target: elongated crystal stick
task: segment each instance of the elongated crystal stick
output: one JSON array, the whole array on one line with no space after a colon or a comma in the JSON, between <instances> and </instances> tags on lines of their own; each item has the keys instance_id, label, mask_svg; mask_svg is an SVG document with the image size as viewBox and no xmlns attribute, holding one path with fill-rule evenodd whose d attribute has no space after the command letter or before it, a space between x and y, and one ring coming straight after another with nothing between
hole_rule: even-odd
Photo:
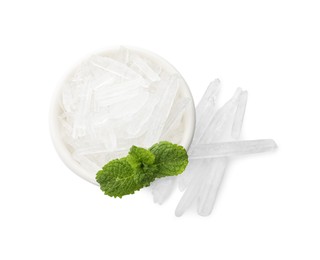
<instances>
[{"instance_id":1,"label":"elongated crystal stick","mask_svg":"<svg viewBox=\"0 0 320 260\"><path fill-rule=\"evenodd\" d=\"M124 64L128 64L129 62L130 55L130 51L128 50L129 49L123 46L120 46L119 51L114 55L110 57Z\"/></svg>"},{"instance_id":2,"label":"elongated crystal stick","mask_svg":"<svg viewBox=\"0 0 320 260\"><path fill-rule=\"evenodd\" d=\"M157 179L153 182L150 185L153 197L154 203L163 204L165 200L169 197L174 188L176 179L175 176L168 176L170 177L166 177L158 179Z\"/></svg>"},{"instance_id":3,"label":"elongated crystal stick","mask_svg":"<svg viewBox=\"0 0 320 260\"><path fill-rule=\"evenodd\" d=\"M226 103L217 111L207 127L204 132L200 139L200 143L211 143L223 140L228 140L230 136L230 131L229 126L231 121L232 122L235 111L238 105L238 100L241 93L241 89L237 89L234 94L232 98ZM182 192L186 188L191 179L191 175L198 171L196 166L199 165L197 164L194 166L192 166L192 171L187 168L183 174L179 176L179 188ZM189 151L190 156L192 153L192 147ZM196 145L197 144L196 143L191 146Z\"/></svg>"},{"instance_id":4,"label":"elongated crystal stick","mask_svg":"<svg viewBox=\"0 0 320 260\"><path fill-rule=\"evenodd\" d=\"M96 144L98 145L94 145L87 147L83 148L75 149L74 153L77 155L83 155L96 154L103 153L107 153L110 151L102 144Z\"/></svg>"},{"instance_id":5,"label":"elongated crystal stick","mask_svg":"<svg viewBox=\"0 0 320 260\"><path fill-rule=\"evenodd\" d=\"M233 138L238 139L240 136L241 131L243 123L246 108L248 93L247 91L243 91L241 94L235 117L232 128L232 133L231 133Z\"/></svg>"},{"instance_id":6,"label":"elongated crystal stick","mask_svg":"<svg viewBox=\"0 0 320 260\"><path fill-rule=\"evenodd\" d=\"M186 108L191 101L191 99L189 98L183 98L181 99L176 101L173 105L169 116L165 124L165 126L161 135L161 137L165 137L166 135L177 127L178 124L179 126L180 120L181 120ZM167 139L163 138L161 139L165 140Z\"/></svg>"},{"instance_id":7,"label":"elongated crystal stick","mask_svg":"<svg viewBox=\"0 0 320 260\"><path fill-rule=\"evenodd\" d=\"M212 178L207 178L209 179L205 181L207 185L203 185L199 198L198 202L197 209L198 214L202 216L206 216L210 215L213 209L219 188L222 182L228 163L228 158L226 157L220 157L222 158L213 159L212 164L210 169L208 169L208 175Z\"/></svg>"},{"instance_id":8,"label":"elongated crystal stick","mask_svg":"<svg viewBox=\"0 0 320 260\"><path fill-rule=\"evenodd\" d=\"M100 107L104 107L119 103L120 102L124 101L129 100L136 97L140 95L144 95L147 92L145 88L140 87L140 88L128 90L129 91L125 91L125 94L121 93L121 92L116 94L110 95L103 95L95 94L95 99Z\"/></svg>"},{"instance_id":9,"label":"elongated crystal stick","mask_svg":"<svg viewBox=\"0 0 320 260\"><path fill-rule=\"evenodd\" d=\"M131 54L130 57L129 66L130 66L145 77L145 78L151 82L160 80L160 78L158 74L154 71L152 69L147 63L147 62L137 55L133 54Z\"/></svg>"},{"instance_id":10,"label":"elongated crystal stick","mask_svg":"<svg viewBox=\"0 0 320 260\"><path fill-rule=\"evenodd\" d=\"M216 102L217 97L220 92L221 86L220 80L218 78L209 84L209 85L207 89L196 108L196 127L192 145L197 144L202 136L203 136L205 130L208 126L212 119L214 115ZM189 149L192 150L192 147Z\"/></svg>"},{"instance_id":11,"label":"elongated crystal stick","mask_svg":"<svg viewBox=\"0 0 320 260\"><path fill-rule=\"evenodd\" d=\"M268 139L262 140L253 140L239 141L223 142L219 142L211 144L199 144L195 146L192 153L189 157L189 159L202 159L207 158L226 157L243 155L250 154L266 152L273 150L277 148L277 146L274 140Z\"/></svg>"},{"instance_id":12,"label":"elongated crystal stick","mask_svg":"<svg viewBox=\"0 0 320 260\"><path fill-rule=\"evenodd\" d=\"M221 87L221 83L219 79L217 79L210 83L201 99L196 108L196 126L194 135L193 140L188 152L192 153L193 146L197 144L202 136L215 115L216 100L220 92ZM196 165L190 165L185 171L182 175L178 176L178 186L180 191L184 191L188 184L191 179L191 175L194 170L195 172L197 168ZM193 163L196 164L198 163Z\"/></svg>"},{"instance_id":13,"label":"elongated crystal stick","mask_svg":"<svg viewBox=\"0 0 320 260\"><path fill-rule=\"evenodd\" d=\"M122 100L109 106L105 107L110 118L117 119L123 118L122 119L124 120L122 122L128 117L132 116L141 109L142 109L146 102L147 102L149 98L149 94L146 90L141 90L139 94L134 96L127 100Z\"/></svg>"},{"instance_id":14,"label":"elongated crystal stick","mask_svg":"<svg viewBox=\"0 0 320 260\"><path fill-rule=\"evenodd\" d=\"M199 215L206 216L210 215L213 209L219 189L223 179L228 163L228 157L220 157L222 158L211 159L212 167L207 169L208 173L208 176L211 176L205 184L202 189L199 197L197 210ZM232 127L231 131L226 132L226 138L231 137L232 134L238 138L240 136L245 110L245 104L247 100L247 92L242 92L239 97L238 105L233 118L231 119ZM234 123L237 121L238 127L234 128Z\"/></svg>"},{"instance_id":15,"label":"elongated crystal stick","mask_svg":"<svg viewBox=\"0 0 320 260\"><path fill-rule=\"evenodd\" d=\"M195 199L200 197L201 198L206 197L201 195L203 191L203 187L208 186L207 182L208 178L213 178L213 176L210 176L212 166L215 160L220 160L218 159L212 159L192 160L190 162L190 167L189 174L186 176L181 175L184 179L185 184L187 187L177 207L179 215L184 213L192 204ZM234 114L239 102L239 98L241 93L241 89L237 89L233 97L222 107L216 112L215 116L212 120L204 134L200 140L211 141L218 141L229 136L230 134L230 122L232 122ZM198 185L195 189L194 185ZM190 154L193 154L192 150Z\"/></svg>"},{"instance_id":16,"label":"elongated crystal stick","mask_svg":"<svg viewBox=\"0 0 320 260\"><path fill-rule=\"evenodd\" d=\"M216 112L215 116L212 121L208 126L204 134L200 140L200 142L202 141L205 143L210 142L214 142L224 140L229 140L231 133L231 126L234 119L235 113L238 106L242 91L238 88L231 99L222 107ZM200 168L196 169L197 173L200 169L203 173L203 178L201 188L196 196L198 199L198 205L204 203L212 203L207 201L207 197L203 195L203 192L208 189L211 189L214 185L216 177L215 164L220 161L226 164L228 161L223 158L212 158L210 159L205 159L201 160Z\"/></svg>"},{"instance_id":17,"label":"elongated crystal stick","mask_svg":"<svg viewBox=\"0 0 320 260\"><path fill-rule=\"evenodd\" d=\"M103 56L93 56L90 60L91 64L95 66L100 69L110 73L117 77L119 77L127 80L130 79L141 78L141 76L129 67L126 65L113 59Z\"/></svg>"},{"instance_id":18,"label":"elongated crystal stick","mask_svg":"<svg viewBox=\"0 0 320 260\"><path fill-rule=\"evenodd\" d=\"M199 143L204 143L202 144L210 143L218 141L221 141L221 139L230 138L231 130L228 125L233 122L235 113L236 110L238 105L240 96L242 92L240 88L238 88L231 99L222 107L217 111L214 117L208 126L205 130L205 134L200 138Z\"/></svg>"},{"instance_id":19,"label":"elongated crystal stick","mask_svg":"<svg viewBox=\"0 0 320 260\"><path fill-rule=\"evenodd\" d=\"M177 177L178 179L178 187L181 192L185 191L187 188L189 184L192 179L193 173L198 171L197 170L200 166L202 162L202 160L190 160L188 165L183 174L182 174Z\"/></svg>"},{"instance_id":20,"label":"elongated crystal stick","mask_svg":"<svg viewBox=\"0 0 320 260\"><path fill-rule=\"evenodd\" d=\"M150 125L153 119L153 113L155 109L159 102L159 96L161 97L164 93L164 89L159 88L156 83L149 85L148 91L149 93L149 98L142 108L129 118L124 118L125 123L129 120L136 123L132 124L129 124L128 129L127 127L126 131L130 137L135 137L140 136L145 133L148 129L148 125Z\"/></svg>"},{"instance_id":21,"label":"elongated crystal stick","mask_svg":"<svg viewBox=\"0 0 320 260\"><path fill-rule=\"evenodd\" d=\"M92 95L92 91L89 87L87 82L86 81L81 84L80 84L78 96L79 101L77 107L78 112L74 116L73 126L73 130L72 134L73 138L77 138L82 137L86 134L87 130L86 120L85 119L88 115L90 111L91 105Z\"/></svg>"},{"instance_id":22,"label":"elongated crystal stick","mask_svg":"<svg viewBox=\"0 0 320 260\"><path fill-rule=\"evenodd\" d=\"M140 88L147 88L148 86L147 82L142 78L138 78L132 80L124 81L111 85L113 86L108 86L103 88L99 88L95 90L96 95L98 96L111 97L117 95L124 95L129 91L133 91Z\"/></svg>"},{"instance_id":23,"label":"elongated crystal stick","mask_svg":"<svg viewBox=\"0 0 320 260\"><path fill-rule=\"evenodd\" d=\"M161 81L161 87L164 91L164 92L159 102L155 108L152 116L148 131L146 134L145 142L145 146L148 147L152 145L159 140L169 114L174 100L176 96L178 90L179 84L179 79L178 75L172 75L167 81L165 80Z\"/></svg>"},{"instance_id":24,"label":"elongated crystal stick","mask_svg":"<svg viewBox=\"0 0 320 260\"><path fill-rule=\"evenodd\" d=\"M177 206L175 211L175 215L178 217L182 216L184 212L188 209L195 200L201 188L201 184L203 179L203 176L204 172L200 171L195 174L192 175L192 179L179 202Z\"/></svg>"}]
</instances>

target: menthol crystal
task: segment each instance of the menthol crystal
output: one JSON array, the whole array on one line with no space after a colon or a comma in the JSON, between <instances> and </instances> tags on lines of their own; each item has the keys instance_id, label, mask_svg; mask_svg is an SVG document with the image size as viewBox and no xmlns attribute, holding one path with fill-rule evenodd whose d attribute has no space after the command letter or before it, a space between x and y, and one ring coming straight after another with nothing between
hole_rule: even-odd
<instances>
[{"instance_id":1,"label":"menthol crystal","mask_svg":"<svg viewBox=\"0 0 320 260\"><path fill-rule=\"evenodd\" d=\"M211 99L215 101L217 94L219 80L214 83L210 84L205 94L197 107L197 115L198 119L195 134L195 140L189 150L189 164L185 172L179 178L180 189L185 191L177 206L175 212L176 216L180 216L196 201L198 214L202 216L207 216L211 214L226 170L229 162L230 157L254 153L258 153L270 151L276 149L278 145L271 139L259 140L237 141L240 136L246 107L248 93L238 88L233 97L218 110L215 109L215 102L207 102ZM207 118L208 122L200 119Z\"/></svg>"},{"instance_id":2,"label":"menthol crystal","mask_svg":"<svg viewBox=\"0 0 320 260\"><path fill-rule=\"evenodd\" d=\"M199 144L194 147L191 154L190 153L189 159L200 159L211 158L226 157L243 155L250 154L266 152L274 150L277 146L275 141L266 139L268 140L248 140L244 141L222 142L218 142L210 144Z\"/></svg>"},{"instance_id":3,"label":"menthol crystal","mask_svg":"<svg viewBox=\"0 0 320 260\"><path fill-rule=\"evenodd\" d=\"M92 181L94 181L96 172L109 161L126 155L129 148L133 145L148 147L161 139L177 143L181 142L181 133L183 129L183 120L186 108L191 100L180 94L180 88L184 83L180 75L169 73L151 60L135 51L123 47L107 56L94 55L79 66L64 84L61 98L62 110L59 120L63 138L74 159L92 175ZM159 196L160 201L164 196Z\"/></svg>"}]
</instances>

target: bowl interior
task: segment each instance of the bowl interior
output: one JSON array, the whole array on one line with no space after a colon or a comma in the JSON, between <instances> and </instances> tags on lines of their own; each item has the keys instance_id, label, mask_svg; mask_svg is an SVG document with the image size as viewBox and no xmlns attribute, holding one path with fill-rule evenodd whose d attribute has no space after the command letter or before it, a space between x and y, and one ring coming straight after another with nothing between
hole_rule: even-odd
<instances>
[{"instance_id":1,"label":"bowl interior","mask_svg":"<svg viewBox=\"0 0 320 260\"><path fill-rule=\"evenodd\" d=\"M62 160L66 165L70 169L79 176L92 183L97 184L90 173L86 170L75 160L74 160L70 151L64 142L61 133L61 129L59 121L59 115L63 112L61 103L62 97L62 89L63 83L56 90L53 97L49 119L51 135L56 150ZM184 113L182 121L184 131L179 144L188 149L192 141L195 125L195 110L192 95L184 79L183 78L181 85L177 94L191 99ZM174 67L165 60L152 52L137 48L127 47L132 51L149 60L156 64L160 65L162 69L169 73L179 73ZM105 52L98 54L102 56L109 56L116 52L120 48L112 48ZM66 81L70 78L74 71L71 71L64 81Z\"/></svg>"}]
</instances>

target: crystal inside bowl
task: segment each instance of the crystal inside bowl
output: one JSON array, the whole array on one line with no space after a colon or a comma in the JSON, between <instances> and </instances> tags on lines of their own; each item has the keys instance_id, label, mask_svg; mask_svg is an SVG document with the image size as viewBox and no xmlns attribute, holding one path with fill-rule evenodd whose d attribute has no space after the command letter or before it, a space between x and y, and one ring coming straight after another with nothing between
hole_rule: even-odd
<instances>
[{"instance_id":1,"label":"crystal inside bowl","mask_svg":"<svg viewBox=\"0 0 320 260\"><path fill-rule=\"evenodd\" d=\"M188 149L192 141L195 125L195 110L192 95L185 81L174 67L165 60L152 52L137 48L115 47L97 55L93 60L98 62L105 57L126 63L151 84L150 82L161 82L163 78L178 78L178 86L175 94L175 98L170 105L172 107L165 121L155 120L151 122L147 121L147 125L155 124L149 131L141 142L137 139L132 143L125 139L119 141L128 142L128 147L132 145L143 146L147 146L152 139L154 143L163 140L170 141L181 145ZM66 135L62 120L62 115L66 114L65 102L63 100L63 93L66 88L75 77L75 75L85 62L92 61L91 57L69 73L62 84L57 88L52 101L49 119L52 139L57 152L65 164L75 173L89 182L96 184L95 175L97 167L92 167L85 165L90 164L90 160L86 157L77 158L75 154L77 151L66 140L65 135ZM178 128L174 129L169 133L158 137L157 135L159 128L163 128L165 123L170 126L173 119L172 114L173 106L181 114ZM114 131L114 138L110 137L103 141L103 142L109 149L115 138L116 140L122 130L135 130L136 125L132 122L127 125L123 124L120 130ZM165 109L153 109L151 115L157 119L163 117L168 104L166 97L161 104L165 106ZM121 102L114 101L120 108L119 112L126 111L133 109L130 102L123 101ZM147 106L141 103L140 110L148 112ZM129 61L127 55L132 55L132 57L138 57L137 60ZM98 163L98 167L102 167L108 161ZM80 134L74 133L75 141ZM183 103L181 101L186 100L185 105L181 111ZM85 121L93 118L91 116L83 119ZM117 122L123 123L121 117ZM162 79L158 81L157 74ZM97 96L101 99L101 94ZM129 94L126 90L125 95ZM171 96L168 91L167 95ZM150 140L146 141L147 137ZM110 153L114 152L111 149ZM154 71L147 71L150 69Z\"/></svg>"}]
</instances>

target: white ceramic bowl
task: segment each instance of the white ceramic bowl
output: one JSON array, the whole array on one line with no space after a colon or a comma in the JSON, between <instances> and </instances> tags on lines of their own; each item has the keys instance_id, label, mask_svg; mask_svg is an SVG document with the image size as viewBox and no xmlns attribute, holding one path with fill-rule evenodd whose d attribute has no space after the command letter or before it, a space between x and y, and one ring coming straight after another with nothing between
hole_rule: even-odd
<instances>
[{"instance_id":1,"label":"white ceramic bowl","mask_svg":"<svg viewBox=\"0 0 320 260\"><path fill-rule=\"evenodd\" d=\"M61 100L62 94L62 88L63 84L56 89L54 94L51 106L49 118L50 130L53 143L56 150L60 157L67 167L79 176L88 181L92 183L97 184L93 178L92 180L92 174L88 173L76 160L74 160L71 153L68 149L61 136L61 132L58 117L62 112ZM195 110L192 95L184 79L179 90L181 95L190 98L192 102L189 102L189 104L185 111L183 120L184 128L184 132L180 144L181 145L188 149L192 141L195 127ZM162 68L164 70L169 73L179 73L172 65L162 58L152 52L148 51L138 48L126 47L132 51L133 51L145 58L150 60L156 64L159 64ZM115 48L111 48L105 52L98 54L104 56L108 56L117 51L120 48L116 47ZM72 74L73 69L66 78L65 81L67 81Z\"/></svg>"}]
</instances>

